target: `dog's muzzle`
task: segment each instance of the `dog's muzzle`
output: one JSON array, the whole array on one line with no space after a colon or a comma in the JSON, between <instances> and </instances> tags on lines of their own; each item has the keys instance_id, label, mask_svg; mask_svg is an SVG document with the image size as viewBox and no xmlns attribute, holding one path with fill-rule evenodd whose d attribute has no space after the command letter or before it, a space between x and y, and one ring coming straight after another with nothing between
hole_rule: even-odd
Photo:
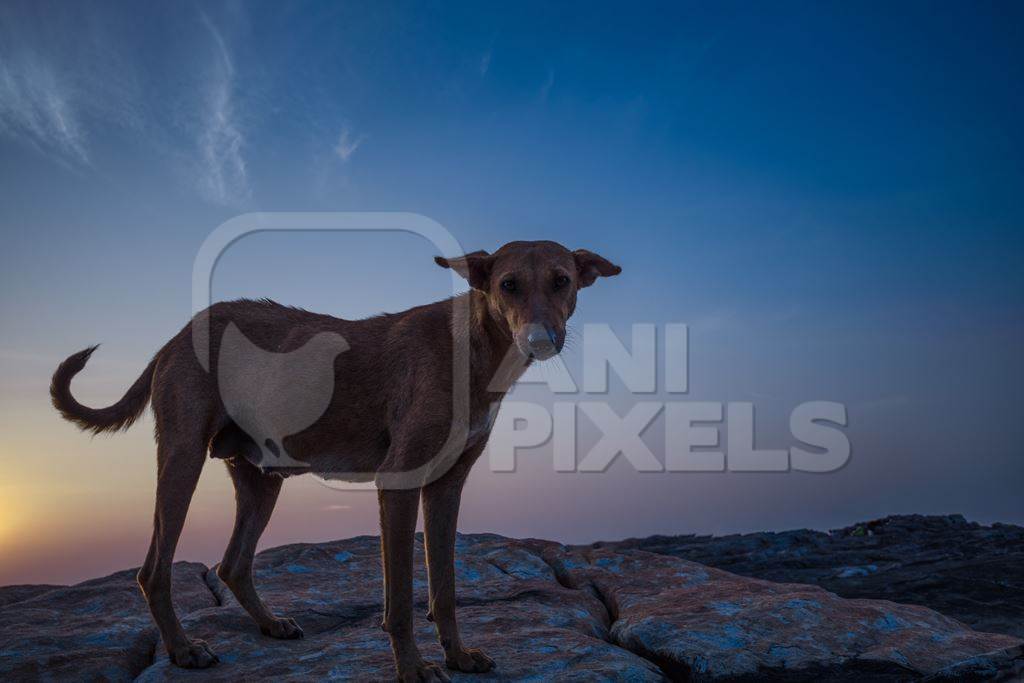
<instances>
[{"instance_id":1,"label":"dog's muzzle","mask_svg":"<svg viewBox=\"0 0 1024 683\"><path fill-rule=\"evenodd\" d=\"M540 360L546 360L556 355L559 351L558 337L554 330L546 325L533 325L528 334L526 340L530 357Z\"/></svg>"}]
</instances>

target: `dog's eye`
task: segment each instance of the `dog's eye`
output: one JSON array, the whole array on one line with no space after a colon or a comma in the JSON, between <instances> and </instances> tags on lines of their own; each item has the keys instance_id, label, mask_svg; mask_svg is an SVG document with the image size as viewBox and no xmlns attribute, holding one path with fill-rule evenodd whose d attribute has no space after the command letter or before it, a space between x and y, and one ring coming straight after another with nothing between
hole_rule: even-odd
<instances>
[{"instance_id":1,"label":"dog's eye","mask_svg":"<svg viewBox=\"0 0 1024 683\"><path fill-rule=\"evenodd\" d=\"M516 289L516 282L512 279L507 279L501 282L501 288L508 292L514 292Z\"/></svg>"},{"instance_id":2,"label":"dog's eye","mask_svg":"<svg viewBox=\"0 0 1024 683\"><path fill-rule=\"evenodd\" d=\"M555 278L554 283L554 287L556 290L564 287L570 283L570 278L565 275L560 275Z\"/></svg>"}]
</instances>

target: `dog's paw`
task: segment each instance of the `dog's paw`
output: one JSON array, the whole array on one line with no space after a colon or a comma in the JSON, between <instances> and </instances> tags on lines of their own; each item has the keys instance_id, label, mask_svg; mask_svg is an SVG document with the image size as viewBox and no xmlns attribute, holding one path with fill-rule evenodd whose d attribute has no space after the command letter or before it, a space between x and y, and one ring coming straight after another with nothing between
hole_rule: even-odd
<instances>
[{"instance_id":1,"label":"dog's paw","mask_svg":"<svg viewBox=\"0 0 1024 683\"><path fill-rule=\"evenodd\" d=\"M426 661L421 660L418 664L412 666L400 668L398 674L398 680L402 683L450 683L450 678L440 666Z\"/></svg>"},{"instance_id":2,"label":"dog's paw","mask_svg":"<svg viewBox=\"0 0 1024 683\"><path fill-rule=\"evenodd\" d=\"M495 662L480 650L481 649L462 649L446 654L445 661L446 666L451 669L462 672L473 673L481 673L489 671L494 668Z\"/></svg>"},{"instance_id":3,"label":"dog's paw","mask_svg":"<svg viewBox=\"0 0 1024 683\"><path fill-rule=\"evenodd\" d=\"M218 658L203 640L189 640L186 644L173 649L169 654L171 661L179 667L193 669L202 669L207 668L219 662Z\"/></svg>"},{"instance_id":4,"label":"dog's paw","mask_svg":"<svg viewBox=\"0 0 1024 683\"><path fill-rule=\"evenodd\" d=\"M304 632L294 619L290 618L275 618L269 625L261 626L260 629L263 634L274 638L283 639L298 639L304 637Z\"/></svg>"}]
</instances>

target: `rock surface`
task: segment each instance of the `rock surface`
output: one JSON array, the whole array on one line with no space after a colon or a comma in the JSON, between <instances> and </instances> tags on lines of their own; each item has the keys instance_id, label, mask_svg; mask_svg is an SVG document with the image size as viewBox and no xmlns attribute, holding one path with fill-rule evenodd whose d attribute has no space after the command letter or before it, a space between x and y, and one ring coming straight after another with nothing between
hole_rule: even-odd
<instances>
[{"instance_id":1,"label":"rock surface","mask_svg":"<svg viewBox=\"0 0 1024 683\"><path fill-rule=\"evenodd\" d=\"M926 608L877 600L846 600L816 586L779 583L747 578L672 557L655 557L641 551L611 551L600 549L551 554L553 564L568 585L587 587L604 600L612 617L611 641L658 664L669 677L683 679L735 680L760 676L793 680L885 678L899 680L937 673L967 653L1019 646L1019 638L970 631L962 624ZM963 673L980 674L980 664L996 669L991 658L981 657Z\"/></svg>"},{"instance_id":2,"label":"rock surface","mask_svg":"<svg viewBox=\"0 0 1024 683\"><path fill-rule=\"evenodd\" d=\"M638 549L679 557L742 575L775 581L815 584L846 598L883 599L926 606L980 630L1024 637L1024 527L1004 524L984 526L966 521L961 515L939 516L906 515L883 518L826 533L808 530L723 536L660 536L594 545L612 549Z\"/></svg>"},{"instance_id":3,"label":"rock surface","mask_svg":"<svg viewBox=\"0 0 1024 683\"><path fill-rule=\"evenodd\" d=\"M550 680L573 681L740 680L769 677L778 680L889 680L1011 677L1024 667L1020 638L980 632L927 608L879 600L845 599L816 586L752 579L665 554L653 554L634 548L573 548L546 541L509 539L492 535L459 536L457 571L460 623L468 645L482 647L498 664L488 675L452 675L453 680ZM0 680L155 680L193 678L206 680L301 679L379 680L394 677L387 637L380 629L381 577L378 538L361 537L329 543L288 545L258 554L255 580L265 600L279 613L296 618L307 634L301 641L277 641L262 635L209 567L189 562L175 565L175 598L186 630L210 644L222 662L203 672L187 672L169 664L130 570L70 587L0 587ZM418 637L425 657L438 662L442 657L426 614L426 581L420 546L416 588Z\"/></svg>"},{"instance_id":4,"label":"rock surface","mask_svg":"<svg viewBox=\"0 0 1024 683\"><path fill-rule=\"evenodd\" d=\"M52 587L34 594L24 586L0 588L0 671L0 680L129 680L148 666L159 643L159 637L135 580L135 569L67 587ZM203 579L208 569L202 564L181 562L173 567L174 601L178 613L188 613L215 605L216 601ZM28 599L4 604L2 598L12 595Z\"/></svg>"}]
</instances>

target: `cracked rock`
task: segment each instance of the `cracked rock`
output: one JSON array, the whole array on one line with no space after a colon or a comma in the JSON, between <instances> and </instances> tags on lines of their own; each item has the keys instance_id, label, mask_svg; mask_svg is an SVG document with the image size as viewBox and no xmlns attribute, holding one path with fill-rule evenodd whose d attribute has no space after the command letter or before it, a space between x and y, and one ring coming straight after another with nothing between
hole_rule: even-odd
<instances>
[{"instance_id":1,"label":"cracked rock","mask_svg":"<svg viewBox=\"0 0 1024 683\"><path fill-rule=\"evenodd\" d=\"M457 538L458 617L467 646L483 648L498 664L490 674L453 674L453 680L549 680L572 681L739 680L768 677L776 680L867 679L876 680L1006 678L1021 668L1021 641L1014 636L981 632L926 607L869 599L845 599L814 585L772 582L745 577L679 558L627 548L573 548L546 541L509 539L494 535L468 535ZM187 632L209 643L222 662L201 674L203 680L284 679L380 680L394 677L387 637L379 628L382 595L379 540L373 536L333 542L282 546L257 554L254 579L266 602L279 614L294 617L305 630L304 640L279 641L262 635L210 567L189 563L175 564L175 601ZM130 570L70 587L0 587L0 680L165 680L197 675L169 664ZM425 658L440 663L442 654L426 616L427 591L422 546L418 538L415 583L417 636Z\"/></svg>"}]
</instances>

